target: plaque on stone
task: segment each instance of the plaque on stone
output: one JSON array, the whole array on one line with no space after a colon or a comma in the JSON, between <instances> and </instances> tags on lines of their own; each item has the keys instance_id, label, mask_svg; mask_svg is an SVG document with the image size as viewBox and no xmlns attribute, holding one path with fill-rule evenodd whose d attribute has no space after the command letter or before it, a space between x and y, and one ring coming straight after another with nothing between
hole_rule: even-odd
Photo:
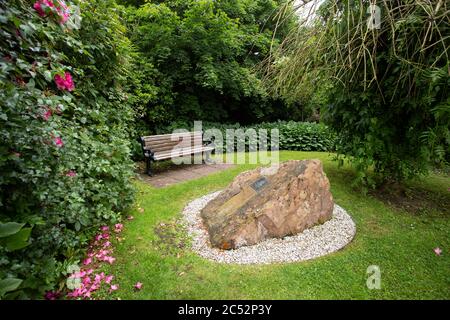
<instances>
[{"instance_id":1,"label":"plaque on stone","mask_svg":"<svg viewBox=\"0 0 450 320\"><path fill-rule=\"evenodd\" d=\"M266 177L261 177L263 178L260 178L253 183L251 185L252 188L257 192L264 188L267 185L268 181Z\"/></svg>"}]
</instances>

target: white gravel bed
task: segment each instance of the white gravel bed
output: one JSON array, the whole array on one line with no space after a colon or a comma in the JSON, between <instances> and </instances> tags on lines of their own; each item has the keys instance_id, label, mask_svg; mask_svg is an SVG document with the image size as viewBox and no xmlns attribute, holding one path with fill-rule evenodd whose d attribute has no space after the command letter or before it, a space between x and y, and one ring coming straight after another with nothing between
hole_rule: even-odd
<instances>
[{"instance_id":1,"label":"white gravel bed","mask_svg":"<svg viewBox=\"0 0 450 320\"><path fill-rule=\"evenodd\" d=\"M313 259L339 250L352 241L356 231L356 227L354 222L344 209L335 204L332 219L321 225L317 225L294 236L288 236L281 239L269 239L252 246L246 246L233 250L222 250L211 247L208 233L204 226L200 214L201 209L205 207L207 203L216 197L221 192L219 191L204 196L192 201L184 208L183 213L184 223L188 233L192 238L192 248L194 252L207 259L222 263L247 264L267 264L281 262L293 262Z\"/></svg>"}]
</instances>

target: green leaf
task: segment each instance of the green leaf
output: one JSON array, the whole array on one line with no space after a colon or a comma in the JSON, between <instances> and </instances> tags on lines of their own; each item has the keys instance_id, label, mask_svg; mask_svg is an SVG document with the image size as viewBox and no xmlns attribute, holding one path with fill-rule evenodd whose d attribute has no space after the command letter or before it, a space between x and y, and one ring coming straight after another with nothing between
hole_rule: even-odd
<instances>
[{"instance_id":1,"label":"green leaf","mask_svg":"<svg viewBox=\"0 0 450 320\"><path fill-rule=\"evenodd\" d=\"M3 240L4 243L7 249L7 250L12 251L18 250L23 248L29 245L29 239L32 228L23 228L23 229L13 235L10 236L4 239Z\"/></svg>"},{"instance_id":2,"label":"green leaf","mask_svg":"<svg viewBox=\"0 0 450 320\"><path fill-rule=\"evenodd\" d=\"M23 281L23 280L15 278L5 278L7 279L0 280L0 297L2 297L7 293L15 290L20 286Z\"/></svg>"},{"instance_id":3,"label":"green leaf","mask_svg":"<svg viewBox=\"0 0 450 320\"><path fill-rule=\"evenodd\" d=\"M51 71L50 70L46 70L44 73L44 76L47 81L50 82L52 79Z\"/></svg>"},{"instance_id":4,"label":"green leaf","mask_svg":"<svg viewBox=\"0 0 450 320\"><path fill-rule=\"evenodd\" d=\"M22 223L13 222L10 222L6 223L0 223L0 238L6 237L15 234L20 231L20 229L26 224Z\"/></svg>"}]
</instances>

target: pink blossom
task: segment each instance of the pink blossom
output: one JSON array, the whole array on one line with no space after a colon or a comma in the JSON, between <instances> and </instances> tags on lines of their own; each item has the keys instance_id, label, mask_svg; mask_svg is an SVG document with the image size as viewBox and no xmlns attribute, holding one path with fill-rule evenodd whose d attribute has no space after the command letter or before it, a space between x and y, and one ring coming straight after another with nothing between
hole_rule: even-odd
<instances>
[{"instance_id":1,"label":"pink blossom","mask_svg":"<svg viewBox=\"0 0 450 320\"><path fill-rule=\"evenodd\" d=\"M73 91L75 87L74 86L74 82L73 82L71 74L69 72L65 72L64 77L58 74L55 75L54 79L58 89L62 90Z\"/></svg>"},{"instance_id":2,"label":"pink blossom","mask_svg":"<svg viewBox=\"0 0 450 320\"><path fill-rule=\"evenodd\" d=\"M84 260L83 263L84 265L88 265L92 263L92 258L88 258Z\"/></svg>"},{"instance_id":3,"label":"pink blossom","mask_svg":"<svg viewBox=\"0 0 450 320\"><path fill-rule=\"evenodd\" d=\"M105 231L103 232L108 231L109 231L109 227L107 226L102 226L101 229L101 231Z\"/></svg>"},{"instance_id":4,"label":"pink blossom","mask_svg":"<svg viewBox=\"0 0 450 320\"><path fill-rule=\"evenodd\" d=\"M38 1L34 3L33 8L38 12L39 16L44 17L45 15L44 9L42 7L42 1Z\"/></svg>"},{"instance_id":5,"label":"pink blossom","mask_svg":"<svg viewBox=\"0 0 450 320\"><path fill-rule=\"evenodd\" d=\"M435 254L439 256L442 254L442 250L438 247L437 246L434 250Z\"/></svg>"},{"instance_id":6,"label":"pink blossom","mask_svg":"<svg viewBox=\"0 0 450 320\"><path fill-rule=\"evenodd\" d=\"M60 22L61 24L65 23L68 19L70 15L69 14L68 12L64 12L59 15L60 17Z\"/></svg>"},{"instance_id":7,"label":"pink blossom","mask_svg":"<svg viewBox=\"0 0 450 320\"><path fill-rule=\"evenodd\" d=\"M68 11L68 7L67 6L63 0L59 0L57 1L58 3L57 12L60 19L60 22L61 24L65 23L68 19L70 15Z\"/></svg>"},{"instance_id":8,"label":"pink blossom","mask_svg":"<svg viewBox=\"0 0 450 320\"><path fill-rule=\"evenodd\" d=\"M103 237L103 235L101 234L99 234L95 236L95 241L100 241Z\"/></svg>"},{"instance_id":9,"label":"pink blossom","mask_svg":"<svg viewBox=\"0 0 450 320\"><path fill-rule=\"evenodd\" d=\"M106 241L103 245L103 247L110 247L111 246L111 242L110 241Z\"/></svg>"},{"instance_id":10,"label":"pink blossom","mask_svg":"<svg viewBox=\"0 0 450 320\"><path fill-rule=\"evenodd\" d=\"M51 116L52 116L52 112L50 108L47 108L45 112L42 116L42 118L46 121L48 121Z\"/></svg>"},{"instance_id":11,"label":"pink blossom","mask_svg":"<svg viewBox=\"0 0 450 320\"><path fill-rule=\"evenodd\" d=\"M103 259L103 260L109 263L109 264L113 264L116 259L114 257L108 256Z\"/></svg>"},{"instance_id":12,"label":"pink blossom","mask_svg":"<svg viewBox=\"0 0 450 320\"><path fill-rule=\"evenodd\" d=\"M60 148L64 146L64 144L61 138L62 137L56 137L55 136L54 141L56 145L56 146Z\"/></svg>"},{"instance_id":13,"label":"pink blossom","mask_svg":"<svg viewBox=\"0 0 450 320\"><path fill-rule=\"evenodd\" d=\"M111 285L110 290L110 291L114 291L118 289L119 286L117 285Z\"/></svg>"},{"instance_id":14,"label":"pink blossom","mask_svg":"<svg viewBox=\"0 0 450 320\"><path fill-rule=\"evenodd\" d=\"M81 272L76 272L71 275L70 278L81 278L85 276L86 274L86 272L84 271L79 271Z\"/></svg>"},{"instance_id":15,"label":"pink blossom","mask_svg":"<svg viewBox=\"0 0 450 320\"><path fill-rule=\"evenodd\" d=\"M99 289L100 288L99 284L93 284L90 288L89 290L91 291L95 291Z\"/></svg>"},{"instance_id":16,"label":"pink blossom","mask_svg":"<svg viewBox=\"0 0 450 320\"><path fill-rule=\"evenodd\" d=\"M103 275L101 274L96 274L95 277L94 281L96 282L100 282L104 277L104 273Z\"/></svg>"},{"instance_id":17,"label":"pink blossom","mask_svg":"<svg viewBox=\"0 0 450 320\"><path fill-rule=\"evenodd\" d=\"M115 231L116 233L120 233L122 231L123 225L124 224L118 223L120 224L115 224Z\"/></svg>"},{"instance_id":18,"label":"pink blossom","mask_svg":"<svg viewBox=\"0 0 450 320\"><path fill-rule=\"evenodd\" d=\"M45 17L47 14L47 12L51 13L55 13L59 16L59 21L61 24L65 23L68 19L70 15L67 6L63 0L57 0L55 6L54 0L39 0L34 3L33 7L38 13L41 17Z\"/></svg>"},{"instance_id":19,"label":"pink blossom","mask_svg":"<svg viewBox=\"0 0 450 320\"><path fill-rule=\"evenodd\" d=\"M88 276L86 276L82 281L83 285L86 285L91 283L91 278Z\"/></svg>"},{"instance_id":20,"label":"pink blossom","mask_svg":"<svg viewBox=\"0 0 450 320\"><path fill-rule=\"evenodd\" d=\"M71 170L69 170L66 174L67 177L75 177L77 174L75 171Z\"/></svg>"},{"instance_id":21,"label":"pink blossom","mask_svg":"<svg viewBox=\"0 0 450 320\"><path fill-rule=\"evenodd\" d=\"M92 274L94 270L91 268L92 269L88 269L86 272L87 276L88 275Z\"/></svg>"},{"instance_id":22,"label":"pink blossom","mask_svg":"<svg viewBox=\"0 0 450 320\"><path fill-rule=\"evenodd\" d=\"M106 276L105 281L105 283L110 284L111 281L113 280L114 276L110 275L108 276Z\"/></svg>"},{"instance_id":23,"label":"pink blossom","mask_svg":"<svg viewBox=\"0 0 450 320\"><path fill-rule=\"evenodd\" d=\"M109 234L107 233L103 233L102 236L103 239L108 240L109 238Z\"/></svg>"},{"instance_id":24,"label":"pink blossom","mask_svg":"<svg viewBox=\"0 0 450 320\"><path fill-rule=\"evenodd\" d=\"M141 282L137 282L134 287L135 289L140 290L141 289L143 284Z\"/></svg>"},{"instance_id":25,"label":"pink blossom","mask_svg":"<svg viewBox=\"0 0 450 320\"><path fill-rule=\"evenodd\" d=\"M59 296L59 292L51 291L47 291L49 292L46 292L45 296L44 296L46 300L56 300Z\"/></svg>"}]
</instances>

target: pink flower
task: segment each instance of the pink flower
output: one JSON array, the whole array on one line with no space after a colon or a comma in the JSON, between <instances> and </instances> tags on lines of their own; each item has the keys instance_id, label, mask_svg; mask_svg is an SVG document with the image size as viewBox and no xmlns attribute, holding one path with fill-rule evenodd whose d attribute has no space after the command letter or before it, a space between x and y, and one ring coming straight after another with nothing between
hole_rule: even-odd
<instances>
[{"instance_id":1,"label":"pink flower","mask_svg":"<svg viewBox=\"0 0 450 320\"><path fill-rule=\"evenodd\" d=\"M100 241L103 237L103 235L101 234L99 234L95 236L95 241Z\"/></svg>"},{"instance_id":2,"label":"pink flower","mask_svg":"<svg viewBox=\"0 0 450 320\"><path fill-rule=\"evenodd\" d=\"M97 284L93 284L90 288L89 290L91 291L95 291L99 289L101 287Z\"/></svg>"},{"instance_id":3,"label":"pink flower","mask_svg":"<svg viewBox=\"0 0 450 320\"><path fill-rule=\"evenodd\" d=\"M123 225L123 224L118 223L120 224L115 224L115 231L116 233L120 233L122 231Z\"/></svg>"},{"instance_id":4,"label":"pink flower","mask_svg":"<svg viewBox=\"0 0 450 320\"><path fill-rule=\"evenodd\" d=\"M109 238L109 234L108 233L104 233L101 235L103 239L108 240Z\"/></svg>"},{"instance_id":5,"label":"pink flower","mask_svg":"<svg viewBox=\"0 0 450 320\"><path fill-rule=\"evenodd\" d=\"M70 15L67 6L63 0L57 0L58 4L57 11L59 18L61 24L65 23L68 19Z\"/></svg>"},{"instance_id":6,"label":"pink flower","mask_svg":"<svg viewBox=\"0 0 450 320\"><path fill-rule=\"evenodd\" d=\"M86 285L91 283L91 278L89 276L87 276L84 278L83 279L82 281L83 285L87 286Z\"/></svg>"},{"instance_id":7,"label":"pink flower","mask_svg":"<svg viewBox=\"0 0 450 320\"><path fill-rule=\"evenodd\" d=\"M61 138L62 137L56 137L55 136L54 141L56 145L56 146L60 148L64 146L64 144Z\"/></svg>"},{"instance_id":8,"label":"pink flower","mask_svg":"<svg viewBox=\"0 0 450 320\"><path fill-rule=\"evenodd\" d=\"M45 16L45 12L43 8L42 7L42 1L38 1L34 3L33 8L38 12L39 16L43 17Z\"/></svg>"},{"instance_id":9,"label":"pink flower","mask_svg":"<svg viewBox=\"0 0 450 320\"><path fill-rule=\"evenodd\" d=\"M103 259L103 260L109 263L109 264L113 264L116 259L114 257L108 256Z\"/></svg>"},{"instance_id":10,"label":"pink flower","mask_svg":"<svg viewBox=\"0 0 450 320\"><path fill-rule=\"evenodd\" d=\"M54 13L59 17L59 21L61 24L65 23L68 19L70 15L67 6L63 0L57 0L55 6L54 0L39 0L34 3L33 7L38 13L41 17L45 17L49 12L50 14Z\"/></svg>"},{"instance_id":11,"label":"pink flower","mask_svg":"<svg viewBox=\"0 0 450 320\"><path fill-rule=\"evenodd\" d=\"M92 263L92 259L90 258L88 258L84 260L83 263L84 265L88 265Z\"/></svg>"},{"instance_id":12,"label":"pink flower","mask_svg":"<svg viewBox=\"0 0 450 320\"><path fill-rule=\"evenodd\" d=\"M101 229L101 231L105 231L103 232L108 231L109 231L109 227L107 226L102 226Z\"/></svg>"},{"instance_id":13,"label":"pink flower","mask_svg":"<svg viewBox=\"0 0 450 320\"><path fill-rule=\"evenodd\" d=\"M48 121L51 116L52 116L52 112L51 109L47 108L45 112L42 116L42 118L46 121Z\"/></svg>"},{"instance_id":14,"label":"pink flower","mask_svg":"<svg viewBox=\"0 0 450 320\"><path fill-rule=\"evenodd\" d=\"M110 275L108 276L106 276L105 279L105 283L110 284L111 281L113 280L114 276Z\"/></svg>"},{"instance_id":15,"label":"pink flower","mask_svg":"<svg viewBox=\"0 0 450 320\"><path fill-rule=\"evenodd\" d=\"M439 256L442 254L442 250L438 247L437 246L434 250L435 254Z\"/></svg>"},{"instance_id":16,"label":"pink flower","mask_svg":"<svg viewBox=\"0 0 450 320\"><path fill-rule=\"evenodd\" d=\"M88 269L86 272L87 276L88 275L92 274L94 270L92 269Z\"/></svg>"},{"instance_id":17,"label":"pink flower","mask_svg":"<svg viewBox=\"0 0 450 320\"><path fill-rule=\"evenodd\" d=\"M61 24L65 23L68 19L70 15L68 14L70 13L64 12L60 14L60 22Z\"/></svg>"},{"instance_id":18,"label":"pink flower","mask_svg":"<svg viewBox=\"0 0 450 320\"><path fill-rule=\"evenodd\" d=\"M110 241L106 241L103 245L103 247L107 247L111 246L111 242Z\"/></svg>"},{"instance_id":19,"label":"pink flower","mask_svg":"<svg viewBox=\"0 0 450 320\"><path fill-rule=\"evenodd\" d=\"M104 273L99 274L95 275L95 277L94 282L98 283L99 282L104 278Z\"/></svg>"},{"instance_id":20,"label":"pink flower","mask_svg":"<svg viewBox=\"0 0 450 320\"><path fill-rule=\"evenodd\" d=\"M71 170L69 170L66 174L67 177L75 177L77 175L75 171Z\"/></svg>"},{"instance_id":21,"label":"pink flower","mask_svg":"<svg viewBox=\"0 0 450 320\"><path fill-rule=\"evenodd\" d=\"M59 296L59 292L49 291L47 292L46 292L45 296L44 296L46 300L56 300Z\"/></svg>"},{"instance_id":22,"label":"pink flower","mask_svg":"<svg viewBox=\"0 0 450 320\"><path fill-rule=\"evenodd\" d=\"M114 291L118 289L119 286L117 285L111 285L110 290L110 291Z\"/></svg>"},{"instance_id":23,"label":"pink flower","mask_svg":"<svg viewBox=\"0 0 450 320\"><path fill-rule=\"evenodd\" d=\"M141 290L143 284L139 282L137 282L134 287L135 289L140 290Z\"/></svg>"},{"instance_id":24,"label":"pink flower","mask_svg":"<svg viewBox=\"0 0 450 320\"><path fill-rule=\"evenodd\" d=\"M64 77L58 74L55 75L54 79L58 89L62 90L73 91L75 87L70 73L69 72L65 72Z\"/></svg>"}]
</instances>

